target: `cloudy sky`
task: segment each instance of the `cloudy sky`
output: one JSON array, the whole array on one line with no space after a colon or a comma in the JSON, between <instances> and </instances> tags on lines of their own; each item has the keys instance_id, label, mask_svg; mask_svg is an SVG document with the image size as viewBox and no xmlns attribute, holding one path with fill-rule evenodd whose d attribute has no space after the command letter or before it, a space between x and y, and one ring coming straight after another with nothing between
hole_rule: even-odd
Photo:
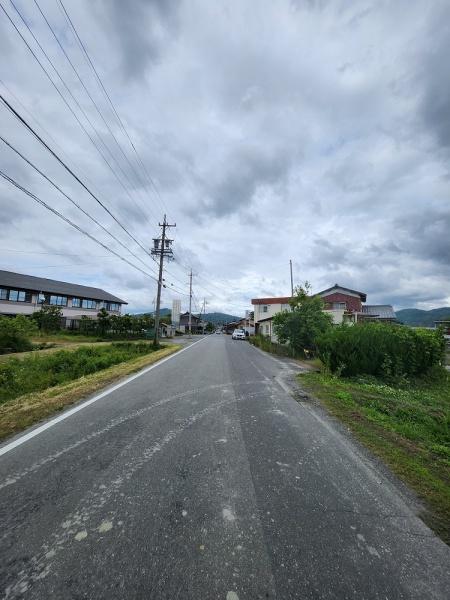
<instances>
[{"instance_id":1,"label":"cloudy sky","mask_svg":"<svg viewBox=\"0 0 450 600\"><path fill-rule=\"evenodd\" d=\"M368 303L392 303L397 309L407 307L430 308L450 304L450 4L447 0L340 1L336 0L191 0L187 1L147 0L45 0L0 0L0 94L21 114L112 213L124 229L56 162L6 108L0 103L0 130L2 137L23 154L108 231L98 226L0 141L0 170L117 253L148 273L156 273L156 265L143 250L150 247L164 213L178 226L173 232L175 261L168 266L163 306L178 296L186 309L189 267L194 271L195 308L206 298L208 309L240 314L249 307L251 297L289 294L289 259L293 259L295 283L309 279L315 292L337 283L368 293ZM153 279L113 255L0 178L0 268L101 287L128 300L131 310L151 309L157 285ZM118 121L70 27L63 6L72 21L123 124ZM55 89L3 11L7 12L61 93Z\"/></svg>"}]
</instances>

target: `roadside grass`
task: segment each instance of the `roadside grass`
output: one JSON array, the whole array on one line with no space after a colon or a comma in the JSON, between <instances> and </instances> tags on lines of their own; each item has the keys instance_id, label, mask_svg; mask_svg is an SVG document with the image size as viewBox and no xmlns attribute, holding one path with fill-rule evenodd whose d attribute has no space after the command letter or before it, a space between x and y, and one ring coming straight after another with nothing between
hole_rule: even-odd
<instances>
[{"instance_id":1,"label":"roadside grass","mask_svg":"<svg viewBox=\"0 0 450 600\"><path fill-rule=\"evenodd\" d=\"M385 462L397 476L409 485L423 502L424 510L420 517L449 545L450 538L450 373L440 368L427 378L399 384L388 384L370 377L342 378L323 373L306 373L298 376L301 386L323 402L330 412L346 424L357 438Z\"/></svg>"},{"instance_id":2,"label":"roadside grass","mask_svg":"<svg viewBox=\"0 0 450 600\"><path fill-rule=\"evenodd\" d=\"M148 353L139 355L91 374L49 387L43 390L22 395L13 399L0 403L0 440L10 436L44 419L74 403L91 395L95 392L125 377L142 369L179 350L182 346L173 344Z\"/></svg>"},{"instance_id":3,"label":"roadside grass","mask_svg":"<svg viewBox=\"0 0 450 600\"><path fill-rule=\"evenodd\" d=\"M91 336L80 334L57 332L55 333L39 333L32 337L32 342L37 345L44 344L61 344L65 345L70 344L76 344L82 342L88 342L93 343L105 340L99 336Z\"/></svg>"},{"instance_id":4,"label":"roadside grass","mask_svg":"<svg viewBox=\"0 0 450 600\"><path fill-rule=\"evenodd\" d=\"M62 343L49 343L36 345L34 350L23 352L0 354L0 363L6 362L13 358L21 360L31 356L42 356L63 350L72 351L84 346L91 346L95 345L97 347L104 345L111 344L111 340L107 341L94 341L90 340L66 344Z\"/></svg>"}]
</instances>

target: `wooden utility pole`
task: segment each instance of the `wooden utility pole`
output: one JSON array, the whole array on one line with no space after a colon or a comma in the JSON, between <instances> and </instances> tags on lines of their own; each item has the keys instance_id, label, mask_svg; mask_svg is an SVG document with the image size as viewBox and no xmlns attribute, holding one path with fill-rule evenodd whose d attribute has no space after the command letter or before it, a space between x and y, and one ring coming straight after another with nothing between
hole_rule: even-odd
<instances>
[{"instance_id":1,"label":"wooden utility pole","mask_svg":"<svg viewBox=\"0 0 450 600\"><path fill-rule=\"evenodd\" d=\"M205 319L206 311L206 307L207 301L206 303L206 298L204 298L203 303L203 317L202 324L203 322L202 329L203 336L205 332L205 324L206 326L204 319Z\"/></svg>"},{"instance_id":2,"label":"wooden utility pole","mask_svg":"<svg viewBox=\"0 0 450 600\"><path fill-rule=\"evenodd\" d=\"M295 296L294 295L293 278L292 264L292 260L290 258L290 270L291 288L291 297Z\"/></svg>"},{"instance_id":3,"label":"wooden utility pole","mask_svg":"<svg viewBox=\"0 0 450 600\"><path fill-rule=\"evenodd\" d=\"M153 344L154 346L158 346L159 333L160 313L161 291L163 283L163 271L164 257L169 260L173 258L173 251L171 247L173 240L166 238L166 229L172 227L176 227L176 224L167 224L166 215L164 215L163 223L158 225L163 228L161 238L154 238L153 241L154 245L150 253L154 256L159 256L159 265L158 286L156 303L155 322L155 328Z\"/></svg>"},{"instance_id":4,"label":"wooden utility pole","mask_svg":"<svg viewBox=\"0 0 450 600\"><path fill-rule=\"evenodd\" d=\"M190 278L189 299L189 318L188 323L189 337L191 336L192 330L192 320L191 316L192 304L192 278L193 274L192 273L192 269L191 269L189 277Z\"/></svg>"}]
</instances>

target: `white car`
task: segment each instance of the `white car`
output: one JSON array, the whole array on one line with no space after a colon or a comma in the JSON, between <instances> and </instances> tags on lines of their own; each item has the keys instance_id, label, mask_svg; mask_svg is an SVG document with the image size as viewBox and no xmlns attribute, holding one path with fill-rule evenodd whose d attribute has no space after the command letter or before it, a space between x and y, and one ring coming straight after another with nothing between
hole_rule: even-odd
<instances>
[{"instance_id":1,"label":"white car","mask_svg":"<svg viewBox=\"0 0 450 600\"><path fill-rule=\"evenodd\" d=\"M245 332L243 329L238 329L234 330L232 335L232 339L245 340L246 337Z\"/></svg>"}]
</instances>

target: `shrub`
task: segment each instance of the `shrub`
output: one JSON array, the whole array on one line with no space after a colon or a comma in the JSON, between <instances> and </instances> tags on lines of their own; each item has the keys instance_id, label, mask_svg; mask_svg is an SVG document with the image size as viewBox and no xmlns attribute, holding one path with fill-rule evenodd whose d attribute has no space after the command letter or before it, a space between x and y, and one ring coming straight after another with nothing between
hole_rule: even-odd
<instances>
[{"instance_id":1,"label":"shrub","mask_svg":"<svg viewBox=\"0 0 450 600\"><path fill-rule=\"evenodd\" d=\"M33 347L30 338L37 330L35 323L29 318L23 315L18 315L12 319L12 317L0 316L0 354L8 352L19 352L31 350Z\"/></svg>"},{"instance_id":2,"label":"shrub","mask_svg":"<svg viewBox=\"0 0 450 600\"><path fill-rule=\"evenodd\" d=\"M403 377L420 376L428 372L434 366L443 363L445 348L445 341L441 331L437 330L413 329L407 327L378 323L368 323L361 325L353 326L343 325L333 328L318 338L317 343L321 360L332 373L338 372L345 376L352 376L360 374L366 374L387 379Z\"/></svg>"},{"instance_id":3,"label":"shrub","mask_svg":"<svg viewBox=\"0 0 450 600\"><path fill-rule=\"evenodd\" d=\"M58 306L48 305L42 305L40 310L34 313L32 317L36 322L40 330L47 333L55 332L60 330L62 322L63 315L62 311Z\"/></svg>"}]
</instances>

